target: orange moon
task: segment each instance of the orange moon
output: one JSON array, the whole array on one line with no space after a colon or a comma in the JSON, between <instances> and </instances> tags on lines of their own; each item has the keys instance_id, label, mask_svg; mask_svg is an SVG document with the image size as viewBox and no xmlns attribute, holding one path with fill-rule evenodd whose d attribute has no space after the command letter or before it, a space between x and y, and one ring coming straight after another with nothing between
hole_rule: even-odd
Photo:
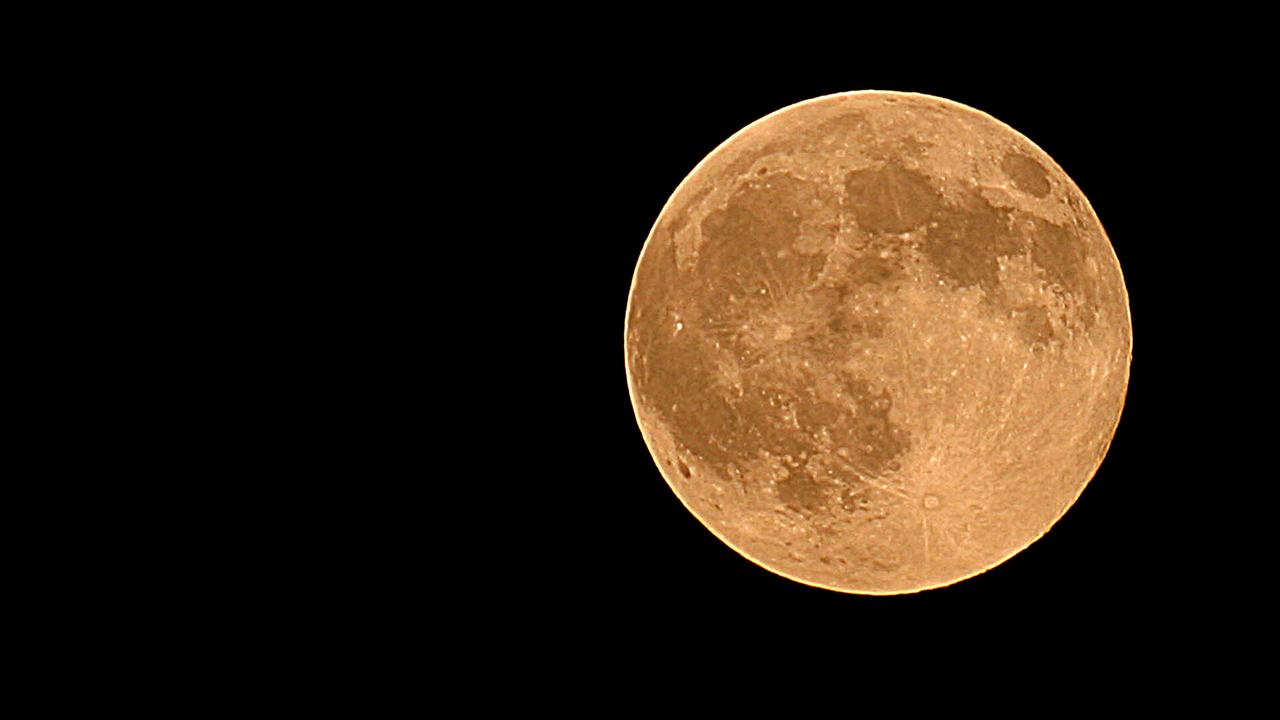
<instances>
[{"instance_id":1,"label":"orange moon","mask_svg":"<svg viewBox=\"0 0 1280 720\"><path fill-rule=\"evenodd\" d=\"M626 372L636 420L660 473L686 508L726 545L763 568L801 583L853 594L899 594L946 586L996 567L1041 537L1075 502L1097 470L1114 436L1128 384L1132 337L1127 293L1118 260L1099 220L1079 188L1046 153L1016 131L981 111L946 99L913 93L863 91L818 97L776 111L736 133L703 159L669 197L645 243L632 279L625 324Z\"/></svg>"}]
</instances>

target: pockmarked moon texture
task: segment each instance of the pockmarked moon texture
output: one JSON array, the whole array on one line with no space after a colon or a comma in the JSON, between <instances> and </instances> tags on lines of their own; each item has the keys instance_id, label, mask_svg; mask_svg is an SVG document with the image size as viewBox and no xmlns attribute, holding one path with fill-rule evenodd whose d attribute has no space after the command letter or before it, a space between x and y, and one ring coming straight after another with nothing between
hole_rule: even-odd
<instances>
[{"instance_id":1,"label":"pockmarked moon texture","mask_svg":"<svg viewBox=\"0 0 1280 720\"><path fill-rule=\"evenodd\" d=\"M949 100L912 93L865 91L825 96L784 108L747 126L711 152L676 189L653 226L634 272L625 324L626 372L637 421L660 472L688 511L732 549L773 573L813 586L866 595L906 593L953 584L1000 564L1042 536L1076 501L1107 453L1124 403L1131 356L1131 324L1123 276L1110 242L1084 194L1055 162L1027 138L983 112Z\"/></svg>"}]
</instances>

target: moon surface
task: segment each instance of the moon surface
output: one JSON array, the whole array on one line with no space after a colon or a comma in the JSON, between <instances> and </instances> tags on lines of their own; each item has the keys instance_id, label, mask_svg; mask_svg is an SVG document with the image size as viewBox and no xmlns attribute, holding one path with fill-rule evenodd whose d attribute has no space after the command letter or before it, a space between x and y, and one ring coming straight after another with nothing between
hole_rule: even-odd
<instances>
[{"instance_id":1,"label":"moon surface","mask_svg":"<svg viewBox=\"0 0 1280 720\"><path fill-rule=\"evenodd\" d=\"M661 474L687 509L716 536L747 559L779 575L813 586L859 594L907 593L948 585L999 565L1043 535L1073 504L1097 470L1114 436L1126 393L1131 355L1131 322L1122 272L1109 240L1085 196L1057 164L1027 138L987 114L950 100L912 93L862 91L818 97L774 112L736 133L706 157L674 191L650 232L634 272L625 324L626 371L638 425Z\"/></svg>"}]
</instances>

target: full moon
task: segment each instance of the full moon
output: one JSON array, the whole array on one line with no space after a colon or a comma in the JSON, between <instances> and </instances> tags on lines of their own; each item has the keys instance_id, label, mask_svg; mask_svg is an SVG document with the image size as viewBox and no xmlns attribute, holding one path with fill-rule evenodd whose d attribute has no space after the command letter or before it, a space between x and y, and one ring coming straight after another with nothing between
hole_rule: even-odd
<instances>
[{"instance_id":1,"label":"full moon","mask_svg":"<svg viewBox=\"0 0 1280 720\"><path fill-rule=\"evenodd\" d=\"M625 319L626 370L631 400L642 435L662 476L688 511L729 547L769 571L801 583L847 593L895 595L945 586L994 568L1044 535L1081 495L1110 446L1124 402L1131 358L1131 322L1122 271L1100 221L1079 188L1047 154L1018 132L979 110L945 99L913 93L866 91L823 96L780 109L734 134L700 162L671 195L648 235L634 272Z\"/></svg>"}]
</instances>

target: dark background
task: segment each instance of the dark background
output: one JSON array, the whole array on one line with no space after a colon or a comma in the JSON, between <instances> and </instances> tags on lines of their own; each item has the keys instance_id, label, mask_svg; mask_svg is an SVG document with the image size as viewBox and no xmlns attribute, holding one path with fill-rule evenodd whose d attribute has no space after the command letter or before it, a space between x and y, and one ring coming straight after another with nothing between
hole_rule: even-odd
<instances>
[{"instance_id":1,"label":"dark background","mask_svg":"<svg viewBox=\"0 0 1280 720\"><path fill-rule=\"evenodd\" d=\"M535 219L551 252L551 282L539 291L554 300L561 323L532 342L544 353L540 412L527 431L538 437L551 436L553 494L542 498L529 542L540 621L561 632L600 640L657 628L696 636L758 634L864 642L891 634L949 631L1071 638L1172 645L1225 633L1254 576L1235 574L1245 540L1238 508L1251 502L1236 449L1244 442L1234 425L1235 382L1245 369L1239 333L1248 304L1237 285L1241 256L1225 257L1216 250L1240 225L1240 144L1255 113L1222 72L1191 57L1168 55L1039 70L1034 78L943 59L924 68L886 62L773 69L717 64L661 68L566 62L540 75L542 97L552 96L532 150L537 168L555 168L554 182L540 175L553 207L574 209ZM684 509L658 472L634 420L624 372L623 321L632 272L649 231L671 192L700 159L743 126L779 108L820 95L858 89L914 91L948 98L987 112L1030 138L1060 164L1089 198L1112 242L1123 270L1131 305L1135 348L1126 405L1109 454L1079 500L1047 535L999 567L949 587L889 598L847 595L805 586L764 571L720 542Z\"/></svg>"}]
</instances>

